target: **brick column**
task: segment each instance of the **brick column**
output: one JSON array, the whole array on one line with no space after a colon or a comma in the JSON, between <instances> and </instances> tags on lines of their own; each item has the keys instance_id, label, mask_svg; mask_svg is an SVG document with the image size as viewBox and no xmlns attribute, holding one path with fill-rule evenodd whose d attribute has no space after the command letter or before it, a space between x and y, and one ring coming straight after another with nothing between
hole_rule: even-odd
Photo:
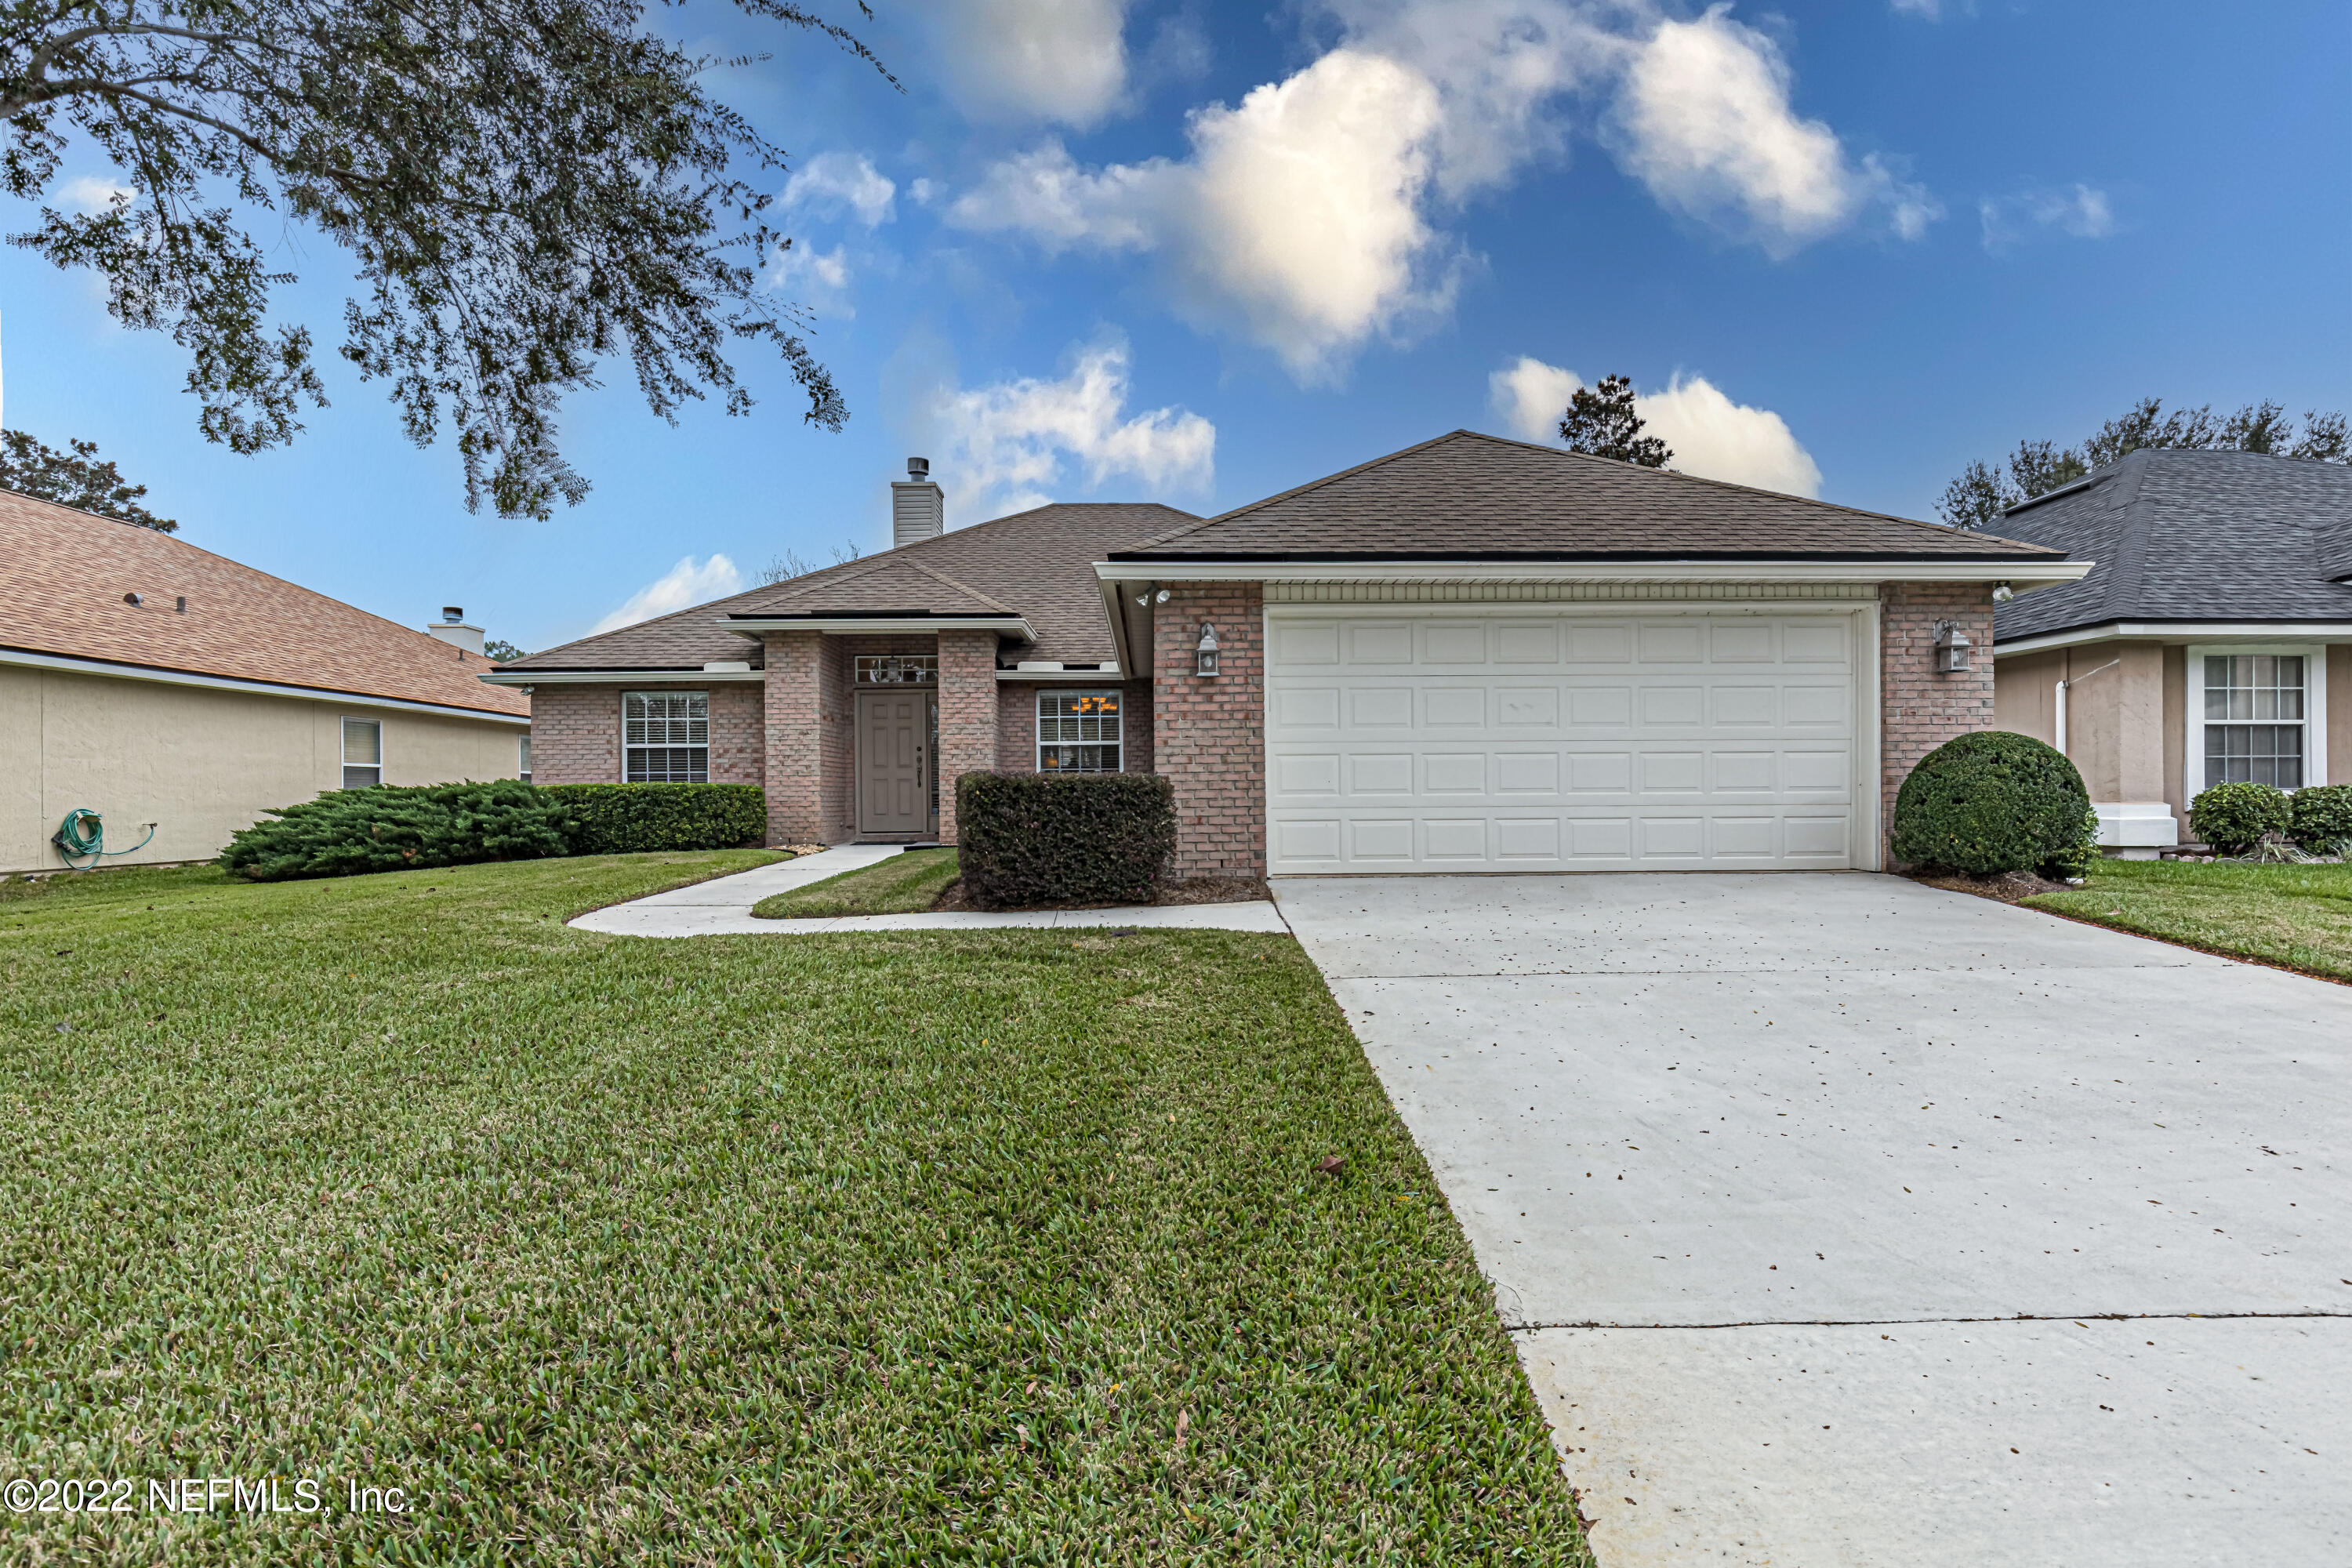
<instances>
[{"instance_id":1,"label":"brick column","mask_svg":"<svg viewBox=\"0 0 2352 1568\"><path fill-rule=\"evenodd\" d=\"M1885 584L1881 603L1882 838L1892 836L1895 798L1910 769L1923 757L1956 735L1994 728L1993 605L1990 587L1983 584ZM1965 673L1937 674L1933 666L1937 621L1952 620L1971 643L1971 668Z\"/></svg>"},{"instance_id":2,"label":"brick column","mask_svg":"<svg viewBox=\"0 0 2352 1568\"><path fill-rule=\"evenodd\" d=\"M938 639L940 836L941 843L956 843L955 782L965 772L994 772L998 767L999 698L995 678L998 635L992 629L940 632Z\"/></svg>"},{"instance_id":3,"label":"brick column","mask_svg":"<svg viewBox=\"0 0 2352 1568\"><path fill-rule=\"evenodd\" d=\"M1166 584L1170 597L1156 609L1151 703L1154 771L1171 777L1175 791L1179 837L1171 875L1264 876L1266 860L1263 587L1255 583ZM1212 678L1196 675L1196 650L1203 621L1214 626L1220 648L1220 673Z\"/></svg>"},{"instance_id":4,"label":"brick column","mask_svg":"<svg viewBox=\"0 0 2352 1568\"><path fill-rule=\"evenodd\" d=\"M831 842L820 800L824 720L820 679L824 638L815 632L788 632L765 635L764 724L766 798L769 819L768 846Z\"/></svg>"}]
</instances>

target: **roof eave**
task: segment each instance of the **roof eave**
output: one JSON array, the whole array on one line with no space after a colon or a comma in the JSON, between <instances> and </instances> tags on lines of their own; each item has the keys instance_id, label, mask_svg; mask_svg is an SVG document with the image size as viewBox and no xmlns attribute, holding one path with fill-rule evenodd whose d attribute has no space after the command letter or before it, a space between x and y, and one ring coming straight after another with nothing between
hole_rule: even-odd
<instances>
[{"instance_id":1,"label":"roof eave","mask_svg":"<svg viewBox=\"0 0 2352 1568\"><path fill-rule=\"evenodd\" d=\"M1495 581L1629 583L1692 582L2006 582L2018 593L2081 580L2096 563L2065 559L2052 552L2016 556L1974 557L1642 557L1341 556L1166 557L1146 560L1120 554L1095 564L1100 581L1299 581L1339 579L1360 582Z\"/></svg>"},{"instance_id":2,"label":"roof eave","mask_svg":"<svg viewBox=\"0 0 2352 1568\"><path fill-rule=\"evenodd\" d=\"M1031 642L1037 640L1030 622L1024 616L995 615L924 615L893 611L869 614L835 613L800 616L731 616L714 623L738 632L810 631L842 633L924 633L946 630L994 630L1013 633Z\"/></svg>"},{"instance_id":3,"label":"roof eave","mask_svg":"<svg viewBox=\"0 0 2352 1568\"><path fill-rule=\"evenodd\" d=\"M2009 638L1995 637L1995 657L1999 658L2112 640L2224 642L2235 640L2352 642L2352 620L2277 618L2182 619L2165 620L2142 618L2087 622Z\"/></svg>"},{"instance_id":4,"label":"roof eave","mask_svg":"<svg viewBox=\"0 0 2352 1568\"><path fill-rule=\"evenodd\" d=\"M505 668L477 677L484 683L505 687L528 687L541 684L640 682L645 681L742 682L764 680L764 670L713 670L698 667L631 668L526 669Z\"/></svg>"}]
</instances>

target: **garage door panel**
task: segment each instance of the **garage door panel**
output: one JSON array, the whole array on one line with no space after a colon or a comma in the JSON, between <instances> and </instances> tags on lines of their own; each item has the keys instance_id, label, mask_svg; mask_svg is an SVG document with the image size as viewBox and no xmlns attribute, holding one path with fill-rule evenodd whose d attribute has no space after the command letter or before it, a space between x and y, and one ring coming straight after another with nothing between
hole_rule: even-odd
<instances>
[{"instance_id":1,"label":"garage door panel","mask_svg":"<svg viewBox=\"0 0 2352 1568\"><path fill-rule=\"evenodd\" d=\"M1682 610L1673 606L1620 617L1578 610L1350 614L1274 609L1269 616L1269 840L1275 871L1838 867L1850 863L1855 821L1852 613Z\"/></svg>"}]
</instances>

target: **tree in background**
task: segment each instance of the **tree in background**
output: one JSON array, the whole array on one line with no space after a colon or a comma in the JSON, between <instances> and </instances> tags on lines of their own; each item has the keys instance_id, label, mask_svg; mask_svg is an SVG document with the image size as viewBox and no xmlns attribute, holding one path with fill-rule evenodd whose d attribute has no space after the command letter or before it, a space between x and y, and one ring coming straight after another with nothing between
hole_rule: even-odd
<instances>
[{"instance_id":1,"label":"tree in background","mask_svg":"<svg viewBox=\"0 0 2352 1568\"><path fill-rule=\"evenodd\" d=\"M1619 374L1603 378L1596 387L1577 389L1559 425L1559 434L1570 450L1651 468L1662 468L1672 459L1673 452L1660 437L1641 436L1644 422L1637 413L1631 379Z\"/></svg>"},{"instance_id":2,"label":"tree in background","mask_svg":"<svg viewBox=\"0 0 2352 1568\"><path fill-rule=\"evenodd\" d=\"M796 551L789 549L759 570L757 575L761 585L771 585L795 579L824 569L800 556ZM861 558L862 553L854 543L845 542L834 548L832 565L841 565Z\"/></svg>"},{"instance_id":3,"label":"tree in background","mask_svg":"<svg viewBox=\"0 0 2352 1568\"><path fill-rule=\"evenodd\" d=\"M0 431L0 488L164 533L176 532L177 521L157 516L136 503L148 493L146 486L126 483L114 462L99 460L95 443L68 438L69 452L58 452L24 431Z\"/></svg>"},{"instance_id":4,"label":"tree in background","mask_svg":"<svg viewBox=\"0 0 2352 1568\"><path fill-rule=\"evenodd\" d=\"M289 441L304 405L326 405L308 327L268 321L288 225L307 223L351 253L364 298L346 301L340 353L366 378L386 382L410 438L421 446L453 429L472 509L487 496L500 515L547 517L556 496L577 504L589 487L559 451L556 416L562 394L596 386L600 361L625 356L652 412L671 420L684 401L718 394L731 415L751 406L725 353L730 342L754 342L778 353L808 401L806 421L836 430L847 416L840 392L804 342L806 314L767 295L759 270L789 243L761 219L772 198L735 172L781 170L784 155L704 89L707 70L748 63L682 53L647 22L641 0L68 0L11 7L0 24L0 190L42 205L38 228L9 237L56 264L93 268L107 286L109 312L128 327L166 331L188 353L204 434L244 454ZM70 146L110 159L118 188L97 210L68 215L46 204ZM857 37L789 0L733 0L750 15L821 34L882 70Z\"/></svg>"},{"instance_id":5,"label":"tree in background","mask_svg":"<svg viewBox=\"0 0 2352 1568\"><path fill-rule=\"evenodd\" d=\"M494 662L503 664L526 657L524 650L510 642L498 638L489 638L485 640L484 654Z\"/></svg>"},{"instance_id":6,"label":"tree in background","mask_svg":"<svg viewBox=\"0 0 2352 1568\"><path fill-rule=\"evenodd\" d=\"M2294 423L2274 401L2250 405L2218 421L2208 405L2165 414L2159 399L2148 398L2107 423L2078 447L2062 448L2048 440L2021 440L2008 460L2005 473L1980 460L1972 462L1946 489L1937 505L1938 515L1954 527L1973 528L1990 525L2009 507L2054 490L2143 447L2242 451L2338 464L2352 462L2352 434L2343 413L2307 412L2299 437Z\"/></svg>"}]
</instances>

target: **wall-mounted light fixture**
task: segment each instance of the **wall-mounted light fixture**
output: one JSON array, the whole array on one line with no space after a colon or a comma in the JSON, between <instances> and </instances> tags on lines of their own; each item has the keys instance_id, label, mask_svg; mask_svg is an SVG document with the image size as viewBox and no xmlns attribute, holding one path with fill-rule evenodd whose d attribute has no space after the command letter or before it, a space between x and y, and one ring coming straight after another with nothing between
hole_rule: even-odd
<instances>
[{"instance_id":1,"label":"wall-mounted light fixture","mask_svg":"<svg viewBox=\"0 0 2352 1568\"><path fill-rule=\"evenodd\" d=\"M1169 601L1171 595L1169 590L1162 588L1156 593L1156 602L1164 605Z\"/></svg>"},{"instance_id":2,"label":"wall-mounted light fixture","mask_svg":"<svg viewBox=\"0 0 2352 1568\"><path fill-rule=\"evenodd\" d=\"M1991 595L1996 604L2006 604L2013 598L2014 593L2011 584L2005 580L1996 584Z\"/></svg>"},{"instance_id":3,"label":"wall-mounted light fixture","mask_svg":"<svg viewBox=\"0 0 2352 1568\"><path fill-rule=\"evenodd\" d=\"M1202 624L1200 638L1196 649L1196 675L1213 677L1218 674L1219 647L1217 637L1212 625L1205 622Z\"/></svg>"},{"instance_id":4,"label":"wall-mounted light fixture","mask_svg":"<svg viewBox=\"0 0 2352 1568\"><path fill-rule=\"evenodd\" d=\"M1937 633L1934 647L1934 670L1944 674L1969 671L1971 641L1953 620L1942 620L1935 624Z\"/></svg>"}]
</instances>

